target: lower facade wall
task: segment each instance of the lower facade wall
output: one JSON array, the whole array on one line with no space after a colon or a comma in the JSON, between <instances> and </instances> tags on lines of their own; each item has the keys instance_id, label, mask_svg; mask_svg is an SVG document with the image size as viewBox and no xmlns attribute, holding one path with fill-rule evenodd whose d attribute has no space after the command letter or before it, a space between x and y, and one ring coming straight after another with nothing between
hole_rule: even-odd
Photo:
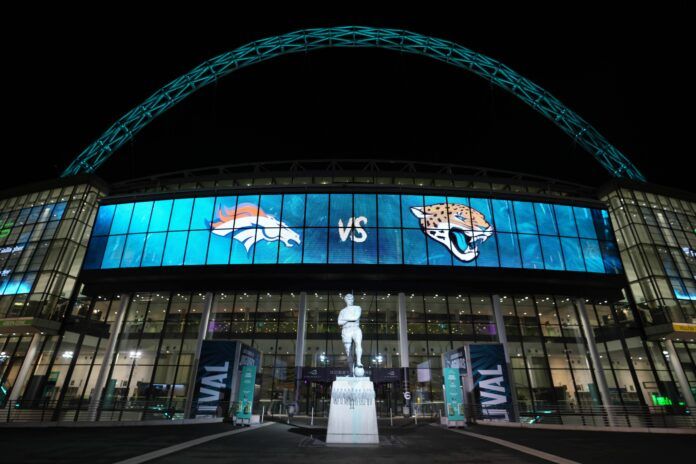
<instances>
[{"instance_id":1,"label":"lower facade wall","mask_svg":"<svg viewBox=\"0 0 696 464\"><path fill-rule=\"evenodd\" d=\"M206 339L241 340L262 353L254 413L283 414L288 403L298 400L301 414L328 415L330 383L305 381L297 367L343 367L347 363L336 319L344 305L341 292L307 292L303 308L300 293L267 291L205 292L138 292L131 294L121 326L116 328L121 295L99 295L79 298L72 313L95 324L106 323L119 334L112 360L108 360L106 381L98 413L99 420L183 419L201 320L208 298L213 298ZM578 306L571 297L555 295L519 295L404 293L408 355L400 352L398 294L355 291L356 304L362 306L363 364L367 367L401 368L408 361L408 378L414 409L422 415L438 415L443 409L441 354L464 344L498 342L500 331L495 322L494 298L503 317L513 382L521 416L537 417L545 411L577 411L602 404L597 386L597 366L592 365L578 315ZM40 338L38 354L33 360L25 359L32 335L18 334L0 338L0 406L22 412L28 420L86 420L109 338L69 330L60 335L33 335ZM678 409L689 392L681 392L661 342L643 340L629 308L624 304L585 300L613 407L658 406ZM402 413L405 381L376 384L378 415L385 417ZM696 343L675 342L675 348L693 390L696 386ZM297 358L299 312L306 313L304 354ZM15 383L23 363L32 362L23 386Z\"/></svg>"}]
</instances>

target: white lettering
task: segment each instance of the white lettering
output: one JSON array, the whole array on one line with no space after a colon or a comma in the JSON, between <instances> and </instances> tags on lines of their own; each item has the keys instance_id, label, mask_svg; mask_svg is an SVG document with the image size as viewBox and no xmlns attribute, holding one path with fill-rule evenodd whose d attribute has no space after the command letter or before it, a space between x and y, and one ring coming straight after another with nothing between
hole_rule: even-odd
<instances>
[{"instance_id":1,"label":"white lettering","mask_svg":"<svg viewBox=\"0 0 696 464\"><path fill-rule=\"evenodd\" d=\"M204 402L220 401L220 391L202 387L201 386L200 392L199 403ZM206 395L208 396L201 396Z\"/></svg>"},{"instance_id":2,"label":"white lettering","mask_svg":"<svg viewBox=\"0 0 696 464\"><path fill-rule=\"evenodd\" d=\"M365 216L360 216L358 217L350 217L345 226L343 220L339 219L338 223L339 237L343 243L349 238L356 243L361 243L367 241L367 233L363 227L368 221Z\"/></svg>"},{"instance_id":3,"label":"white lettering","mask_svg":"<svg viewBox=\"0 0 696 464\"><path fill-rule=\"evenodd\" d=\"M506 389L502 386L503 380L503 376L493 377L489 379L479 381L480 388L485 388L486 389L504 393Z\"/></svg>"}]
</instances>

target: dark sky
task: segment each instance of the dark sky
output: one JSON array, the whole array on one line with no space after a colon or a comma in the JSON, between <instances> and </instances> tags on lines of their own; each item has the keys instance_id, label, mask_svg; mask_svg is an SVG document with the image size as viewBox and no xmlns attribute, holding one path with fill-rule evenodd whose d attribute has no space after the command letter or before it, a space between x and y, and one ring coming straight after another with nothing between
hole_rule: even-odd
<instances>
[{"instance_id":1,"label":"dark sky","mask_svg":"<svg viewBox=\"0 0 696 464\"><path fill-rule=\"evenodd\" d=\"M8 143L2 157L4 187L56 177L82 149L98 137L111 123L162 86L211 57L256 39L303 28L354 24L401 28L451 40L501 61L550 92L585 119L634 162L652 182L693 191L693 149L687 142L692 117L677 116L692 93L688 61L686 12L681 10L608 11L587 5L584 12L498 11L461 13L444 8L430 12L355 14L230 14L210 8L203 14L173 19L127 12L106 22L100 12L90 19L52 20L49 13L40 20L23 14L15 18L23 33L5 40L5 64L11 81L6 86L5 116L12 115L11 124L4 124ZM180 169L243 162L305 158L382 158L448 162L526 172L597 185L610 178L602 168L559 129L512 96L476 76L434 60L382 50L334 49L282 57L235 73L192 96L147 127L97 172L104 178L115 180Z\"/></svg>"}]
</instances>

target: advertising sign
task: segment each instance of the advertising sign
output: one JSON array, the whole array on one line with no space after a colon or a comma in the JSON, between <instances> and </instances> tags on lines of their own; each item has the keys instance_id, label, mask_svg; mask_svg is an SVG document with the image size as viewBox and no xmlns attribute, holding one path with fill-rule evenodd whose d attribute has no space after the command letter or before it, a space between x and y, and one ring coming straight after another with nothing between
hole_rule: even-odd
<instances>
[{"instance_id":1,"label":"advertising sign","mask_svg":"<svg viewBox=\"0 0 696 464\"><path fill-rule=\"evenodd\" d=\"M463 346L458 348L444 353L443 356L443 366L446 368L450 368L459 369L460 375L467 375L467 367L465 351L465 347Z\"/></svg>"},{"instance_id":2,"label":"advertising sign","mask_svg":"<svg viewBox=\"0 0 696 464\"><path fill-rule=\"evenodd\" d=\"M512 414L512 407L511 386L504 354L504 348L502 344L472 344L469 348L475 398L477 403L481 405L483 418L509 421Z\"/></svg>"},{"instance_id":3,"label":"advertising sign","mask_svg":"<svg viewBox=\"0 0 696 464\"><path fill-rule=\"evenodd\" d=\"M226 408L229 404L233 375L235 356L237 345L237 341L209 340L203 340L195 388L194 405L195 416L217 415L218 408Z\"/></svg>"},{"instance_id":4,"label":"advertising sign","mask_svg":"<svg viewBox=\"0 0 696 464\"><path fill-rule=\"evenodd\" d=\"M447 417L449 421L461 421L465 420L464 411L464 401L460 375L459 368L444 368L445 393L446 397Z\"/></svg>"},{"instance_id":5,"label":"advertising sign","mask_svg":"<svg viewBox=\"0 0 696 464\"><path fill-rule=\"evenodd\" d=\"M239 398L237 410L235 416L239 419L251 419L254 394L256 374L256 366L250 365L246 365L242 367L239 389Z\"/></svg>"},{"instance_id":6,"label":"advertising sign","mask_svg":"<svg viewBox=\"0 0 696 464\"><path fill-rule=\"evenodd\" d=\"M194 265L313 264L404 265L423 266L461 266L491 268L507 268L621 274L622 268L607 211L568 205L471 197L354 193L285 193L181 198L106 205L100 206L84 264L84 269L102 269Z\"/></svg>"}]
</instances>

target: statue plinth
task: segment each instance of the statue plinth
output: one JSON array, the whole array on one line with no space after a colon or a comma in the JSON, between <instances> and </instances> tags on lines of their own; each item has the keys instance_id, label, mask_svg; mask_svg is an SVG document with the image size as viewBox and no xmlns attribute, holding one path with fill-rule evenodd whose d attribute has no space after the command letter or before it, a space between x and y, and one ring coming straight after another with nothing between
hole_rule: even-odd
<instances>
[{"instance_id":1,"label":"statue plinth","mask_svg":"<svg viewBox=\"0 0 696 464\"><path fill-rule=\"evenodd\" d=\"M331 402L326 442L330 444L379 444L379 438L376 413L375 394L373 382L365 377L337 377L332 386Z\"/></svg>"}]
</instances>

